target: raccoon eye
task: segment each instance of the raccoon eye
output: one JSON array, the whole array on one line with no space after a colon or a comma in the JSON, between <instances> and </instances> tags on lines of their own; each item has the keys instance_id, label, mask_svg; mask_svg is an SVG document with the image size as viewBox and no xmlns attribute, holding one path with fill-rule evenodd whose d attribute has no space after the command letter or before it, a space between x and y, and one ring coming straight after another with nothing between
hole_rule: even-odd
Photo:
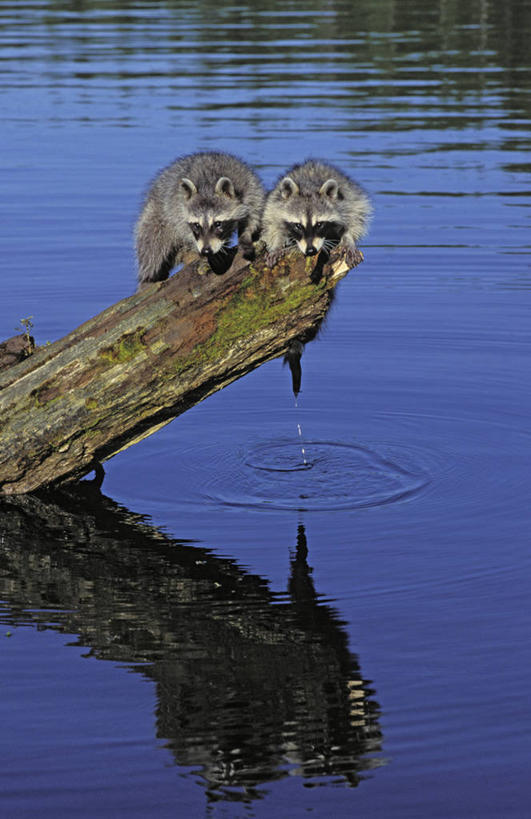
<instances>
[{"instance_id":1,"label":"raccoon eye","mask_svg":"<svg viewBox=\"0 0 531 819\"><path fill-rule=\"evenodd\" d=\"M320 221L316 223L315 226L316 229L321 230L325 225L325 223L321 221Z\"/></svg>"},{"instance_id":2,"label":"raccoon eye","mask_svg":"<svg viewBox=\"0 0 531 819\"><path fill-rule=\"evenodd\" d=\"M199 236L201 232L202 228L201 229L201 224L197 222L192 222L194 223L189 223L189 226L195 237Z\"/></svg>"},{"instance_id":3,"label":"raccoon eye","mask_svg":"<svg viewBox=\"0 0 531 819\"><path fill-rule=\"evenodd\" d=\"M214 224L214 228L218 230L222 228L223 226L223 222L221 221L215 221Z\"/></svg>"}]
</instances>

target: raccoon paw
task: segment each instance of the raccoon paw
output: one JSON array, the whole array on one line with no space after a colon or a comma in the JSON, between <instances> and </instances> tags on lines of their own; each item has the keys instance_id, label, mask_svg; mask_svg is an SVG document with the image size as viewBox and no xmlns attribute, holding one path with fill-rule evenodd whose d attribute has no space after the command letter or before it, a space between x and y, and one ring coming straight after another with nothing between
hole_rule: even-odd
<instances>
[{"instance_id":1,"label":"raccoon paw","mask_svg":"<svg viewBox=\"0 0 531 819\"><path fill-rule=\"evenodd\" d=\"M211 268L210 267L209 261L205 260L206 259L201 258L197 266L196 271L198 275L202 276L209 272Z\"/></svg>"},{"instance_id":2,"label":"raccoon paw","mask_svg":"<svg viewBox=\"0 0 531 819\"><path fill-rule=\"evenodd\" d=\"M267 263L268 267L273 268L279 262L283 255L283 250L277 250L275 251L268 251L265 258Z\"/></svg>"},{"instance_id":3,"label":"raccoon paw","mask_svg":"<svg viewBox=\"0 0 531 819\"><path fill-rule=\"evenodd\" d=\"M351 268L357 265L360 261L361 254L355 245L349 245L344 252L344 260L349 266Z\"/></svg>"},{"instance_id":4,"label":"raccoon paw","mask_svg":"<svg viewBox=\"0 0 531 819\"><path fill-rule=\"evenodd\" d=\"M252 243L253 242L249 242L240 240L239 244L239 248L242 253L244 258L249 261L253 261L256 257L255 249Z\"/></svg>"}]
</instances>

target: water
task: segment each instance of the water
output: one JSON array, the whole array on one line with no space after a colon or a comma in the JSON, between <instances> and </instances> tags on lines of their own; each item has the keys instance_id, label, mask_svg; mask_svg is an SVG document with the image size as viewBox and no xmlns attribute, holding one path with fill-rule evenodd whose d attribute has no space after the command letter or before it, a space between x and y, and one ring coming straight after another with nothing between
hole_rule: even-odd
<instances>
[{"instance_id":1,"label":"water","mask_svg":"<svg viewBox=\"0 0 531 819\"><path fill-rule=\"evenodd\" d=\"M308 465L304 443L302 429L301 424L297 421L297 432L299 437L299 441L302 459L303 459L303 467L307 467ZM295 409L298 410L298 402L296 398L295 403Z\"/></svg>"},{"instance_id":2,"label":"water","mask_svg":"<svg viewBox=\"0 0 531 819\"><path fill-rule=\"evenodd\" d=\"M303 466L307 466L306 454L302 436L302 429L300 424L298 422L297 427L297 428L301 450L301 454L303 459Z\"/></svg>"},{"instance_id":3,"label":"water","mask_svg":"<svg viewBox=\"0 0 531 819\"><path fill-rule=\"evenodd\" d=\"M343 281L324 327L303 354L302 390L295 421L289 370L272 361L204 402L152 437L109 461L101 498L88 485L66 494L4 502L0 521L1 797L5 816L154 816L525 817L529 816L530 524L529 150L530 10L524 2L349 2L224 6L211 3L0 2L2 149L0 336L9 337L20 320L32 315L37 343L54 340L135 288L131 233L144 189L157 170L183 152L221 148L250 160L268 186L292 163L312 154L329 159L360 180L374 199L375 217L360 266Z\"/></svg>"}]
</instances>

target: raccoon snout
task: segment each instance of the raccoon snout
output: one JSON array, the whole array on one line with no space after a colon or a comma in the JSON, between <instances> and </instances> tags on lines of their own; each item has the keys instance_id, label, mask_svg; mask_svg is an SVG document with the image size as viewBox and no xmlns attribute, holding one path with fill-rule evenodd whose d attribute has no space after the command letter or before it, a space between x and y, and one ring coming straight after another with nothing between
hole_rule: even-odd
<instances>
[{"instance_id":1,"label":"raccoon snout","mask_svg":"<svg viewBox=\"0 0 531 819\"><path fill-rule=\"evenodd\" d=\"M317 254L319 252L318 251L315 247L311 246L306 248L305 255L308 256L312 256Z\"/></svg>"},{"instance_id":2,"label":"raccoon snout","mask_svg":"<svg viewBox=\"0 0 531 819\"><path fill-rule=\"evenodd\" d=\"M208 257L208 256L212 255L213 252L211 248L209 247L203 247L200 252L200 255Z\"/></svg>"}]
</instances>

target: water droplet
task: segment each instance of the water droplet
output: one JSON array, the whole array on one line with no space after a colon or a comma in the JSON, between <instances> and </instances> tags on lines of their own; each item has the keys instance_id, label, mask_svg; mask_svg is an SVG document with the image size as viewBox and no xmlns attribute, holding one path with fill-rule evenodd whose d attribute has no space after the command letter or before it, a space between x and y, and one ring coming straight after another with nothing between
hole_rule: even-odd
<instances>
[{"instance_id":1,"label":"water droplet","mask_svg":"<svg viewBox=\"0 0 531 819\"><path fill-rule=\"evenodd\" d=\"M305 449L303 444L302 443L302 431L300 423L297 423L297 426L299 438L301 445L301 451L303 459L304 465L307 466L307 463Z\"/></svg>"}]
</instances>

